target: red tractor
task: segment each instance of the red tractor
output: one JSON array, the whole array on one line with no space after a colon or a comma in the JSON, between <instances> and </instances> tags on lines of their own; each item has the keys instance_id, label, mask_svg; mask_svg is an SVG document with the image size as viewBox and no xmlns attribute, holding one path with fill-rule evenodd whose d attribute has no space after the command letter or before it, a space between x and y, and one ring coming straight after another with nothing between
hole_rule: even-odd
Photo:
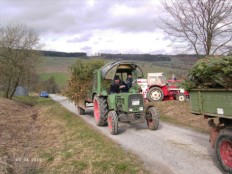
<instances>
[{"instance_id":1,"label":"red tractor","mask_svg":"<svg viewBox=\"0 0 232 174\"><path fill-rule=\"evenodd\" d=\"M176 82L180 82L175 80L168 82L172 82L170 86L169 84L165 77L163 73L148 73L147 78L148 79L138 79L138 83L141 87L142 88L142 92L145 98L147 98L150 102L155 101L171 100L175 99L179 101L185 101L189 96L188 92L187 91L183 89L178 87L176 84Z\"/></svg>"}]
</instances>

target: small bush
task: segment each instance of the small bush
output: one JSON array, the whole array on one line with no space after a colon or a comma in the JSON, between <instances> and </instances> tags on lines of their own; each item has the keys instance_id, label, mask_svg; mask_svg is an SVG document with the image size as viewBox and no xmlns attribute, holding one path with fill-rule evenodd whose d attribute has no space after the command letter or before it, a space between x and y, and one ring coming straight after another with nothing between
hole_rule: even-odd
<instances>
[{"instance_id":1,"label":"small bush","mask_svg":"<svg viewBox=\"0 0 232 174\"><path fill-rule=\"evenodd\" d=\"M82 100L91 92L93 80L93 74L94 70L101 68L104 64L104 60L99 59L96 59L88 61L81 60L77 60L70 68L71 75L71 79L69 80L68 81L68 86L64 94L66 96L72 101L74 101L75 104L79 104L77 103Z\"/></svg>"},{"instance_id":2,"label":"small bush","mask_svg":"<svg viewBox=\"0 0 232 174\"><path fill-rule=\"evenodd\" d=\"M195 88L232 88L232 56L225 56L223 57L207 57L200 60L195 64L193 68L189 71L188 76L183 83L184 87L189 90Z\"/></svg>"}]
</instances>

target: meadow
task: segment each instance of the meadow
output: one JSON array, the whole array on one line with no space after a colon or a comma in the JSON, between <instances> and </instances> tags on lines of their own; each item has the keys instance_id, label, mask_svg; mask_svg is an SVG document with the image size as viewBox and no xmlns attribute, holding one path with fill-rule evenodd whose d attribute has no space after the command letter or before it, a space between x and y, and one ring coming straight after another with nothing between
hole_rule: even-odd
<instances>
[{"instance_id":1,"label":"meadow","mask_svg":"<svg viewBox=\"0 0 232 174\"><path fill-rule=\"evenodd\" d=\"M54 77L57 84L60 89L62 89L69 78L70 74L69 73L69 68L76 60L82 58L69 57L41 57L41 60L37 68L37 70L39 74L40 80L47 80L52 76ZM146 78L147 74L148 73L163 72L168 80L169 79L170 79L173 73L178 77L176 78L182 78L183 75L186 75L186 69L180 67L184 66L184 62L177 59L173 59L170 61L141 61L137 62L144 74L144 78ZM92 59L83 58L81 59L83 60L88 61ZM111 60L106 60L105 59L106 63L113 61ZM118 60L121 61L123 60Z\"/></svg>"}]
</instances>

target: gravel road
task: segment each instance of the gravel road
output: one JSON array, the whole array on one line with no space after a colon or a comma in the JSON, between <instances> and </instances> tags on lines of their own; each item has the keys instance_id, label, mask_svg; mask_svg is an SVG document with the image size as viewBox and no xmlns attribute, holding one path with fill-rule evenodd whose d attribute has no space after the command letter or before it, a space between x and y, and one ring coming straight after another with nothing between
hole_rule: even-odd
<instances>
[{"instance_id":1,"label":"gravel road","mask_svg":"<svg viewBox=\"0 0 232 174\"><path fill-rule=\"evenodd\" d=\"M113 140L119 144L123 148L139 156L144 163L144 165L151 173L156 174L221 174L220 170L215 166L212 160L210 153L208 149L209 145L209 135L204 134L172 125L161 122L158 130L154 131L148 130L146 124L132 124L120 123L119 126L120 134L115 136L110 134L107 127L97 127L94 120L93 113L93 109L90 107L86 112L86 114L81 116L86 122L96 128L100 132ZM50 95L53 100L58 102L73 113L76 113L77 111L76 107L64 97L55 95Z\"/></svg>"}]
</instances>

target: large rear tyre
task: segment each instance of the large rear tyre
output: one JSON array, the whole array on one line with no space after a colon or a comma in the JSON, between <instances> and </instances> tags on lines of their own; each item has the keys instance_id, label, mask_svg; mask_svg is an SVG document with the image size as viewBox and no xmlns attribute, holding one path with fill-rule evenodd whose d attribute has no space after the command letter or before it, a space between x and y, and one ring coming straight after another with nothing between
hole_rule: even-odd
<instances>
[{"instance_id":1,"label":"large rear tyre","mask_svg":"<svg viewBox=\"0 0 232 174\"><path fill-rule=\"evenodd\" d=\"M153 88L150 88L147 94L147 97L150 102L152 102L155 101L153 102L162 101L164 97L164 96L163 92L160 88L156 87L151 87Z\"/></svg>"},{"instance_id":2,"label":"large rear tyre","mask_svg":"<svg viewBox=\"0 0 232 174\"><path fill-rule=\"evenodd\" d=\"M107 120L108 124L108 126L109 130L112 135L117 135L118 133L118 117L116 112L114 111L109 111Z\"/></svg>"},{"instance_id":3,"label":"large rear tyre","mask_svg":"<svg viewBox=\"0 0 232 174\"><path fill-rule=\"evenodd\" d=\"M221 130L217 138L214 148L214 158L216 163L221 170L224 174L231 174L232 172L232 129L224 129L222 130Z\"/></svg>"},{"instance_id":4,"label":"large rear tyre","mask_svg":"<svg viewBox=\"0 0 232 174\"><path fill-rule=\"evenodd\" d=\"M155 108L156 107L152 107L148 108L148 109L146 114L149 115L149 118L146 118L147 125L150 130L157 130L159 126L159 114Z\"/></svg>"},{"instance_id":5,"label":"large rear tyre","mask_svg":"<svg viewBox=\"0 0 232 174\"><path fill-rule=\"evenodd\" d=\"M107 102L105 98L96 96L95 95L93 103L94 105L94 115L95 121L97 126L105 126L107 123L107 113L108 111L107 106Z\"/></svg>"},{"instance_id":6,"label":"large rear tyre","mask_svg":"<svg viewBox=\"0 0 232 174\"><path fill-rule=\"evenodd\" d=\"M77 114L80 115L84 115L85 113L85 109L82 108L78 106L77 109Z\"/></svg>"},{"instance_id":7,"label":"large rear tyre","mask_svg":"<svg viewBox=\"0 0 232 174\"><path fill-rule=\"evenodd\" d=\"M186 97L185 94L181 93L176 94L176 97L175 97L177 101L186 101Z\"/></svg>"}]
</instances>

